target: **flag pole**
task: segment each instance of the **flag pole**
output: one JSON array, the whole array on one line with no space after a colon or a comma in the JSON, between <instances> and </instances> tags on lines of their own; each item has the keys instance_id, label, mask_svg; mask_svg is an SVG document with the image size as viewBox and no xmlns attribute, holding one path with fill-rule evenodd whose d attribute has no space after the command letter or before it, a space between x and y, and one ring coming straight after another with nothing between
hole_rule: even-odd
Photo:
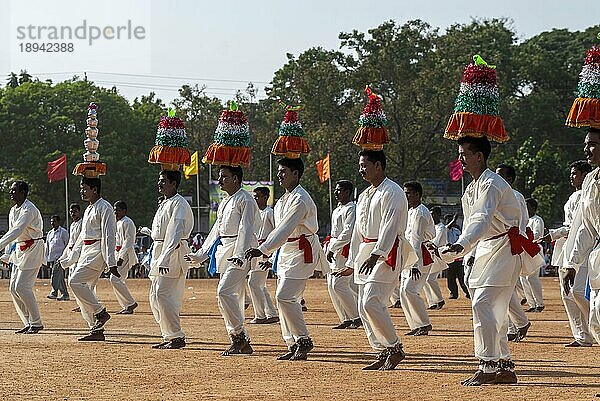
<instances>
[{"instance_id":1,"label":"flag pole","mask_svg":"<svg viewBox=\"0 0 600 401\"><path fill-rule=\"evenodd\" d=\"M199 172L197 167L196 176L196 183L197 189L196 187L197 203L197 230L199 233L200 229L200 201L199 176Z\"/></svg>"},{"instance_id":2,"label":"flag pole","mask_svg":"<svg viewBox=\"0 0 600 401\"><path fill-rule=\"evenodd\" d=\"M332 192L331 173L331 157L329 153L328 152L329 164L329 180L328 178L329 184L329 203L330 215L330 219L332 216L333 209L332 202Z\"/></svg>"},{"instance_id":3,"label":"flag pole","mask_svg":"<svg viewBox=\"0 0 600 401\"><path fill-rule=\"evenodd\" d=\"M68 172L65 176L65 204L66 208L65 212L66 216L65 222L65 226L68 227L69 221L69 208L68 189Z\"/></svg>"},{"instance_id":4,"label":"flag pole","mask_svg":"<svg viewBox=\"0 0 600 401\"><path fill-rule=\"evenodd\" d=\"M463 174L461 176L461 195L464 195L464 171Z\"/></svg>"}]
</instances>

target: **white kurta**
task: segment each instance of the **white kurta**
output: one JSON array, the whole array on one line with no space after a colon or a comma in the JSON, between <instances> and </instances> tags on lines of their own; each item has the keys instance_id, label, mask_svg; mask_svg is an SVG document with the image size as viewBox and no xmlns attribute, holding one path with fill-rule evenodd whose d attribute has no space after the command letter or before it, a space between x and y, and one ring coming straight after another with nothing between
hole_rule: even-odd
<instances>
[{"instance_id":1,"label":"white kurta","mask_svg":"<svg viewBox=\"0 0 600 401\"><path fill-rule=\"evenodd\" d=\"M341 254L342 250L345 246L349 245L351 240L356 218L356 203L352 201L345 204L339 204L333 211L332 215L331 238L326 249L327 253L329 251L333 252L335 259L333 263L329 263L331 271L336 272L343 270L346 268L347 257Z\"/></svg>"},{"instance_id":2,"label":"white kurta","mask_svg":"<svg viewBox=\"0 0 600 401\"><path fill-rule=\"evenodd\" d=\"M564 267L566 262L565 257L569 257L563 251L576 210L579 205L582 191L580 190L575 190L569 197L564 206L565 219L561 227L549 230L551 239L555 241L551 264L560 268Z\"/></svg>"},{"instance_id":3,"label":"white kurta","mask_svg":"<svg viewBox=\"0 0 600 401\"><path fill-rule=\"evenodd\" d=\"M123 260L122 265L118 267L118 271L121 277L117 277L114 275L110 275L110 281L115 293L118 302L123 309L133 306L136 303L126 284L126 280L130 269L137 261L137 257L135 250L136 227L134 223L127 215L117 221L116 230L116 256L117 260Z\"/></svg>"},{"instance_id":4,"label":"white kurta","mask_svg":"<svg viewBox=\"0 0 600 401\"><path fill-rule=\"evenodd\" d=\"M545 260L543 256L543 249L540 245L539 259L540 263L531 274L520 278L528 301L531 306L540 307L544 307L542 283L539 277L540 270L545 264ZM540 216L534 215L528 219L527 227L532 231L534 240L539 240L544 234L544 221Z\"/></svg>"},{"instance_id":5,"label":"white kurta","mask_svg":"<svg viewBox=\"0 0 600 401\"><path fill-rule=\"evenodd\" d=\"M73 261L71 257L75 244L78 238L81 231L82 219L80 219L71 223L69 230L69 241L67 246L64 250L63 253L59 259L60 262L64 269L75 267ZM71 264L67 266L66 261L70 260Z\"/></svg>"}]
</instances>

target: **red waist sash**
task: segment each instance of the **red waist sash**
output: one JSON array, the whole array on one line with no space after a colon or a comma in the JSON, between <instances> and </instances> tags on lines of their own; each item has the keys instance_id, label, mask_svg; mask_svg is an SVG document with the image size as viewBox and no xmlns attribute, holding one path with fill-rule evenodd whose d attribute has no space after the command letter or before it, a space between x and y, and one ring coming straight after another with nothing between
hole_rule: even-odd
<instances>
[{"instance_id":1,"label":"red waist sash","mask_svg":"<svg viewBox=\"0 0 600 401\"><path fill-rule=\"evenodd\" d=\"M89 239L87 240L83 240L83 244L86 245L92 245L101 240L97 239Z\"/></svg>"},{"instance_id":2,"label":"red waist sash","mask_svg":"<svg viewBox=\"0 0 600 401\"><path fill-rule=\"evenodd\" d=\"M433 263L434 262L432 257L429 251L423 242L422 244L421 242L421 251L422 255L423 265L425 267Z\"/></svg>"},{"instance_id":3,"label":"red waist sash","mask_svg":"<svg viewBox=\"0 0 600 401\"><path fill-rule=\"evenodd\" d=\"M313 257L312 248L311 244L306 237L306 235L301 235L300 237L296 237L290 238L287 239L287 242L291 242L298 241L298 249L303 251L304 255L304 263L313 263Z\"/></svg>"},{"instance_id":4,"label":"red waist sash","mask_svg":"<svg viewBox=\"0 0 600 401\"><path fill-rule=\"evenodd\" d=\"M116 249L117 252L121 250L122 248L122 246L118 245L117 245L115 249Z\"/></svg>"},{"instance_id":5,"label":"red waist sash","mask_svg":"<svg viewBox=\"0 0 600 401\"><path fill-rule=\"evenodd\" d=\"M508 236L511 248L511 255L520 255L524 251L528 253L532 257L533 257L540 252L540 247L536 244L532 242L533 234L530 229L526 230L527 236L521 235L518 227L513 226L506 232L490 238L488 240L500 238L506 235Z\"/></svg>"},{"instance_id":6,"label":"red waist sash","mask_svg":"<svg viewBox=\"0 0 600 401\"><path fill-rule=\"evenodd\" d=\"M20 250L21 251L25 251L33 246L35 241L39 240L42 238L37 238L35 239L31 239L24 241L20 242L21 245L19 246Z\"/></svg>"},{"instance_id":7,"label":"red waist sash","mask_svg":"<svg viewBox=\"0 0 600 401\"><path fill-rule=\"evenodd\" d=\"M347 243L342 249L340 253L340 254L346 258L348 258L349 254L350 247L350 243ZM322 245L323 247L327 246L330 242L332 238L335 238L329 235L323 240Z\"/></svg>"},{"instance_id":8,"label":"red waist sash","mask_svg":"<svg viewBox=\"0 0 600 401\"><path fill-rule=\"evenodd\" d=\"M399 241L398 237L397 236L385 262L392 268L392 271L394 271L396 266ZM366 243L371 243L376 242L379 240L377 239L363 238L363 242Z\"/></svg>"}]
</instances>

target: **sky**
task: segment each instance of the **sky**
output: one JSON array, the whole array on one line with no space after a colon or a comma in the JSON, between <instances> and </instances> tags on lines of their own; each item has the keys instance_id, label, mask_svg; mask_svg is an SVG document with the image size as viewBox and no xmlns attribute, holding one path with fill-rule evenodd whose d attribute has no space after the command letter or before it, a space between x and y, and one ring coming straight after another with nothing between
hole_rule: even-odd
<instances>
[{"instance_id":1,"label":"sky","mask_svg":"<svg viewBox=\"0 0 600 401\"><path fill-rule=\"evenodd\" d=\"M338 33L356 30L364 32L392 18L398 25L412 19L421 19L442 30L456 23L468 23L474 18L508 18L521 40L554 28L581 30L600 23L600 0L505 0L501 1L449 0L412 1L398 0L359 1L355 0L306 0L294 2L279 0L230 1L178 0L106 0L94 2L75 0L0 0L0 75L6 78L11 71L25 70L42 80L50 79L55 82L70 78L74 75L84 76L101 86L111 87L116 85L120 93L130 100L153 91L168 103L177 96L177 90L183 83L205 85L207 94L226 100L252 82L259 90L258 97L265 97L264 88L271 80L274 72L286 63L286 53L298 54L311 47L339 49Z\"/></svg>"}]
</instances>

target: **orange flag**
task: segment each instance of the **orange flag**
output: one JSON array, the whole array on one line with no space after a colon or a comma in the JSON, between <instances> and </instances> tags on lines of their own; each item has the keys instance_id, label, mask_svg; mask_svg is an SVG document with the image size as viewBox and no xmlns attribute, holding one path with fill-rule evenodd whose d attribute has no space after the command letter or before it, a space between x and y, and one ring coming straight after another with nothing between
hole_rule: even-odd
<instances>
[{"instance_id":1,"label":"orange flag","mask_svg":"<svg viewBox=\"0 0 600 401\"><path fill-rule=\"evenodd\" d=\"M330 158L328 153L327 156L320 160L316 162L316 165L319 177L320 182L323 183L329 179L330 179Z\"/></svg>"}]
</instances>

